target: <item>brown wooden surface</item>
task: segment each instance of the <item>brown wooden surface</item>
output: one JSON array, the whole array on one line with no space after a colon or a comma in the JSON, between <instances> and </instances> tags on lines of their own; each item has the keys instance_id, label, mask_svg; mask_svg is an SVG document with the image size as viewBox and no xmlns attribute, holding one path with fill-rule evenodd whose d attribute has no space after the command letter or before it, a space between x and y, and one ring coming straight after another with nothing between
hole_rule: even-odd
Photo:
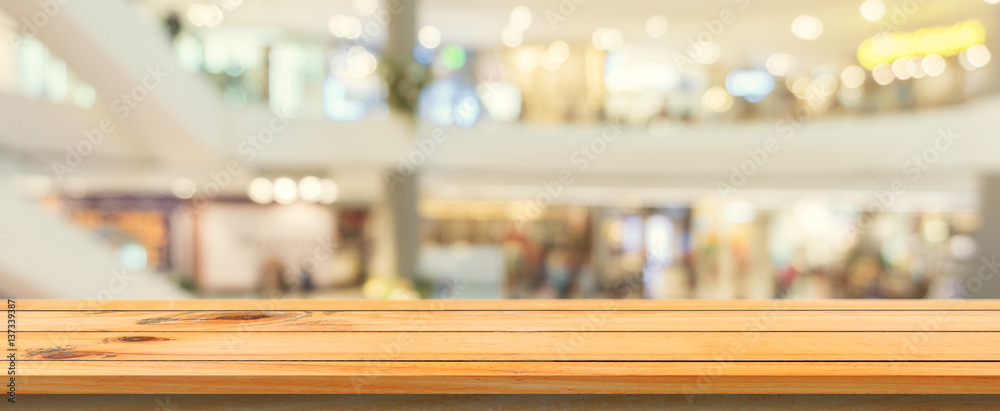
<instances>
[{"instance_id":1,"label":"brown wooden surface","mask_svg":"<svg viewBox=\"0 0 1000 411\"><path fill-rule=\"evenodd\" d=\"M722 394L729 393L1000 394L1000 301L648 301L630 300L554 301L312 301L276 300L196 301L23 301L17 301L17 382L19 394L88 393L232 394L401 393L636 393Z\"/></svg>"},{"instance_id":2,"label":"brown wooden surface","mask_svg":"<svg viewBox=\"0 0 1000 411\"><path fill-rule=\"evenodd\" d=\"M928 313L905 311L784 311L780 316L752 311L607 311L591 318L571 315L558 311L515 311L491 316L488 321L480 321L484 314L480 311L435 311L432 316L425 312L389 311L236 311L232 312L202 311L169 312L155 311L124 311L95 313L82 322L78 311L26 311L21 314L21 331L119 331L142 332L165 331L478 331L576 331L588 322L601 323L600 331L751 331L757 323L771 331L925 331ZM953 311L940 314L942 321L937 321L938 331L1000 331L1000 323L996 315L985 315L979 311Z\"/></svg>"},{"instance_id":3,"label":"brown wooden surface","mask_svg":"<svg viewBox=\"0 0 1000 411\"><path fill-rule=\"evenodd\" d=\"M602 411L679 410L707 411L760 410L804 411L827 410L870 411L905 410L962 410L977 411L998 409L1000 395L753 395L584 395L570 394L548 395L255 395L189 395L161 394L157 395L26 395L18 399L17 406L34 411L175 410L179 411L198 410L280 410L284 411L315 410L420 410L533 411L598 410Z\"/></svg>"},{"instance_id":4,"label":"brown wooden surface","mask_svg":"<svg viewBox=\"0 0 1000 411\"><path fill-rule=\"evenodd\" d=\"M894 310L1000 310L1000 302L989 300L752 300L506 300L411 300L389 301L365 300L292 300L270 299L263 300L236 299L232 300L183 300L161 301L135 300L86 301L76 300L19 300L19 310L46 311L77 311L86 310L109 311L163 311L310 310L370 311L455 310L503 311L518 310L583 310L588 311L621 310L669 311L712 310L747 310L760 311L783 310L854 310L871 311Z\"/></svg>"}]
</instances>

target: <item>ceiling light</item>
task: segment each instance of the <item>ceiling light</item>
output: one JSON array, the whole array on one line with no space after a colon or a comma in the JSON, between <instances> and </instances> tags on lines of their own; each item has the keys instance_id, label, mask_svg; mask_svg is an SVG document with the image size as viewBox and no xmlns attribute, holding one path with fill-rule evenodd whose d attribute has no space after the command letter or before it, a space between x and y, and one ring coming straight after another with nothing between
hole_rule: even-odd
<instances>
[{"instance_id":1,"label":"ceiling light","mask_svg":"<svg viewBox=\"0 0 1000 411\"><path fill-rule=\"evenodd\" d=\"M893 71L892 66L886 63L882 63L875 67L872 71L873 78L878 84L882 85L886 85L892 82L895 77Z\"/></svg>"},{"instance_id":2,"label":"ceiling light","mask_svg":"<svg viewBox=\"0 0 1000 411\"><path fill-rule=\"evenodd\" d=\"M206 25L207 13L208 13L207 6L200 4L194 4L188 8L187 14L188 20L194 25L200 27Z\"/></svg>"},{"instance_id":3,"label":"ceiling light","mask_svg":"<svg viewBox=\"0 0 1000 411\"><path fill-rule=\"evenodd\" d=\"M798 16L793 22L791 27L794 35L800 38L808 40L813 40L819 37L823 31L823 24L821 20L815 17L809 16Z\"/></svg>"},{"instance_id":4,"label":"ceiling light","mask_svg":"<svg viewBox=\"0 0 1000 411\"><path fill-rule=\"evenodd\" d=\"M885 5L882 0L865 0L860 7L860 12L863 18L869 21L873 22L877 21L883 17L885 13Z\"/></svg>"},{"instance_id":5,"label":"ceiling light","mask_svg":"<svg viewBox=\"0 0 1000 411\"><path fill-rule=\"evenodd\" d=\"M377 67L377 61L374 55L370 53L363 47L359 46L354 46L348 52L348 72L352 77L359 78L363 78L374 72Z\"/></svg>"},{"instance_id":6,"label":"ceiling light","mask_svg":"<svg viewBox=\"0 0 1000 411\"><path fill-rule=\"evenodd\" d=\"M513 26L509 25L502 30L501 36L503 43L508 47L516 47L520 45L523 41L523 34L521 30Z\"/></svg>"},{"instance_id":7,"label":"ceiling light","mask_svg":"<svg viewBox=\"0 0 1000 411\"><path fill-rule=\"evenodd\" d=\"M334 36L342 38L355 39L361 36L362 30L362 26L360 20L355 16L333 15L328 22L328 27L330 31Z\"/></svg>"},{"instance_id":8,"label":"ceiling light","mask_svg":"<svg viewBox=\"0 0 1000 411\"><path fill-rule=\"evenodd\" d=\"M621 31L616 29L602 28L598 28L594 33L592 37L592 42L597 49L611 51L616 50L621 47L623 40L623 36Z\"/></svg>"},{"instance_id":9,"label":"ceiling light","mask_svg":"<svg viewBox=\"0 0 1000 411\"><path fill-rule=\"evenodd\" d=\"M249 184L247 193L249 198L256 203L261 204L266 204L273 201L274 189L273 184L269 180L262 178L256 178Z\"/></svg>"},{"instance_id":10,"label":"ceiling light","mask_svg":"<svg viewBox=\"0 0 1000 411\"><path fill-rule=\"evenodd\" d=\"M510 24L515 27L523 31L527 29L531 25L533 18L532 13L530 9L524 6L518 6L511 12L510 19Z\"/></svg>"},{"instance_id":11,"label":"ceiling light","mask_svg":"<svg viewBox=\"0 0 1000 411\"><path fill-rule=\"evenodd\" d=\"M432 26L424 26L418 33L418 39L420 44L425 47L429 49L436 48L440 44L441 40L441 35L438 29Z\"/></svg>"},{"instance_id":12,"label":"ceiling light","mask_svg":"<svg viewBox=\"0 0 1000 411\"><path fill-rule=\"evenodd\" d=\"M946 67L946 61L941 55L932 54L922 58L921 64L924 71L929 77L934 77L943 73Z\"/></svg>"},{"instance_id":13,"label":"ceiling light","mask_svg":"<svg viewBox=\"0 0 1000 411\"><path fill-rule=\"evenodd\" d=\"M322 194L322 182L316 177L308 176L301 179L298 184L298 194L301 199L307 202L315 202L319 200Z\"/></svg>"},{"instance_id":14,"label":"ceiling light","mask_svg":"<svg viewBox=\"0 0 1000 411\"><path fill-rule=\"evenodd\" d=\"M794 58L788 54L780 53L774 53L767 59L766 66L767 70L774 76L787 76L795 68L796 64Z\"/></svg>"},{"instance_id":15,"label":"ceiling light","mask_svg":"<svg viewBox=\"0 0 1000 411\"><path fill-rule=\"evenodd\" d=\"M275 201L280 204L289 204L295 201L297 194L297 187L295 181L288 178L277 178L273 184L273 192Z\"/></svg>"},{"instance_id":16,"label":"ceiling light","mask_svg":"<svg viewBox=\"0 0 1000 411\"><path fill-rule=\"evenodd\" d=\"M866 77L865 71L859 66L850 66L841 71L841 80L844 85L849 88L855 88L859 87L863 84Z\"/></svg>"},{"instance_id":17,"label":"ceiling light","mask_svg":"<svg viewBox=\"0 0 1000 411\"><path fill-rule=\"evenodd\" d=\"M975 45L962 52L960 58L960 62L963 63L963 67L969 70L985 66L991 60L991 54L985 45Z\"/></svg>"},{"instance_id":18,"label":"ceiling light","mask_svg":"<svg viewBox=\"0 0 1000 411\"><path fill-rule=\"evenodd\" d=\"M570 51L568 44L564 41L558 40L551 44L548 50L548 55L553 61L557 63L561 63L568 59Z\"/></svg>"},{"instance_id":19,"label":"ceiling light","mask_svg":"<svg viewBox=\"0 0 1000 411\"><path fill-rule=\"evenodd\" d=\"M903 80L909 79L913 74L909 65L909 59L905 58L900 58L893 62L892 66L892 71L896 78Z\"/></svg>"},{"instance_id":20,"label":"ceiling light","mask_svg":"<svg viewBox=\"0 0 1000 411\"><path fill-rule=\"evenodd\" d=\"M665 17L658 15L654 15L648 18L645 25L645 30L648 36L652 38L660 38L665 35L669 27L669 23Z\"/></svg>"},{"instance_id":21,"label":"ceiling light","mask_svg":"<svg viewBox=\"0 0 1000 411\"><path fill-rule=\"evenodd\" d=\"M209 5L204 7L204 25L208 27L215 27L222 22L223 18L223 13L222 9L215 5Z\"/></svg>"},{"instance_id":22,"label":"ceiling light","mask_svg":"<svg viewBox=\"0 0 1000 411\"><path fill-rule=\"evenodd\" d=\"M188 199L193 197L197 189L196 185L192 180L185 178L179 178L174 180L171 188L173 194L177 197L181 199Z\"/></svg>"}]
</instances>

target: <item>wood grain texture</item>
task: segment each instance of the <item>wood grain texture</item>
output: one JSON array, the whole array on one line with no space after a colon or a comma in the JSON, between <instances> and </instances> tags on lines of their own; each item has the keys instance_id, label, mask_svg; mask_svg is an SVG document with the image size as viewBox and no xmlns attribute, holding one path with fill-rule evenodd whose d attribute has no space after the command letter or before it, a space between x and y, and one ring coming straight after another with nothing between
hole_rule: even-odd
<instances>
[{"instance_id":1,"label":"wood grain texture","mask_svg":"<svg viewBox=\"0 0 1000 411\"><path fill-rule=\"evenodd\" d=\"M370 310L397 311L483 310L494 311L533 310L575 310L592 311L615 310L683 311L700 310L737 310L774 311L797 310L855 310L870 311L893 310L981 310L1000 311L1000 304L990 300L765 300L452 300L448 299L432 300L283 300L279 299L247 300L110 300L106 301L86 300L20 300L18 306L20 310L41 311L116 311L127 310L140 311L208 311L212 310L231 311L262 310L321 311Z\"/></svg>"},{"instance_id":2,"label":"wood grain texture","mask_svg":"<svg viewBox=\"0 0 1000 411\"><path fill-rule=\"evenodd\" d=\"M215 301L128 301L93 303L74 301L18 301L17 359L20 394L87 393L231 394L452 393L729 394L733 393L1000 394L1000 302L990 301L476 301Z\"/></svg>"},{"instance_id":3,"label":"wood grain texture","mask_svg":"<svg viewBox=\"0 0 1000 411\"><path fill-rule=\"evenodd\" d=\"M584 326L594 326L594 331L746 331L751 330L786 331L926 331L936 327L935 331L1000 331L1000 311L949 311L929 315L925 312L898 311L784 311L779 315L775 312L741 311L631 311L609 310L574 316L558 311L505 311L499 312L465 311L346 311L107 311L90 313L84 319L76 311L26 311L21 314L19 328L23 331L127 331L132 332L177 331L453 331L477 332L494 331L581 331Z\"/></svg>"},{"instance_id":4,"label":"wood grain texture","mask_svg":"<svg viewBox=\"0 0 1000 411\"><path fill-rule=\"evenodd\" d=\"M936 333L932 338L919 333L853 332L670 333L648 332L571 333L551 332L270 332L236 333L200 332L159 332L145 333L65 333L22 333L19 339L19 360L53 360L94 359L137 360L154 359L176 361L191 360L352 361L712 361L720 355L737 355L745 361L1000 361L1000 333ZM919 349L907 350L908 344L919 339L923 340Z\"/></svg>"},{"instance_id":5,"label":"wood grain texture","mask_svg":"<svg viewBox=\"0 0 1000 411\"><path fill-rule=\"evenodd\" d=\"M588 395L569 394L547 395L267 395L157 395L28 395L18 399L18 406L34 411L183 410L280 410L284 411L317 410L450 410L501 411L506 410L531 411L576 410L601 411L689 410L702 411L730 411L739 409L797 411L830 410L873 411L902 410L963 410L978 411L996 409L1000 399L999 395L757 395L749 394L727 395Z\"/></svg>"},{"instance_id":6,"label":"wood grain texture","mask_svg":"<svg viewBox=\"0 0 1000 411\"><path fill-rule=\"evenodd\" d=\"M965 393L978 391L996 393L1000 372L994 365L985 363L901 363L894 368L882 363L783 363L777 362L728 364L685 362L635 363L461 362L395 362L391 364L355 362L341 363L301 362L282 364L277 367L272 363L191 361L168 362L100 361L66 361L55 364L28 364L20 385L34 393L105 393L110 390L120 393L252 394L265 392L274 394L447 393L507 393L540 394L555 392L604 394L669 392L691 394L751 393L867 393ZM714 377L717 367L723 367L723 372ZM260 371L269 370L265 378Z\"/></svg>"}]
</instances>

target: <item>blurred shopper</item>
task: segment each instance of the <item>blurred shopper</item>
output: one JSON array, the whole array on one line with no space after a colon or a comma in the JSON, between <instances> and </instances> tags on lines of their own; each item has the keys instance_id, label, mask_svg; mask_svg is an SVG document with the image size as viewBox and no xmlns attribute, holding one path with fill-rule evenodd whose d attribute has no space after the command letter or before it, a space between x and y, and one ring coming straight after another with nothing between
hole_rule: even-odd
<instances>
[{"instance_id":1,"label":"blurred shopper","mask_svg":"<svg viewBox=\"0 0 1000 411\"><path fill-rule=\"evenodd\" d=\"M289 292L289 287L284 275L285 271L284 265L277 256L271 255L264 260L262 273L259 290L261 296L269 297L279 293L283 294Z\"/></svg>"}]
</instances>

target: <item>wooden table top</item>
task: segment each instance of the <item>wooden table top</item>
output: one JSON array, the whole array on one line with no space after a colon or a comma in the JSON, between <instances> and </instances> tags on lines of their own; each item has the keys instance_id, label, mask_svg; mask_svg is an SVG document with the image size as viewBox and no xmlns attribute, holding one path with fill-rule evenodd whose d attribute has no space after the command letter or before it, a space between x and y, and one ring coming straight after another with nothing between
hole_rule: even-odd
<instances>
[{"instance_id":1,"label":"wooden table top","mask_svg":"<svg viewBox=\"0 0 1000 411\"><path fill-rule=\"evenodd\" d=\"M14 344L8 351L16 357L17 392L23 394L330 394L343 393L442 394L456 393L731 394L815 394L836 393L879 394L1000 394L1000 301L932 300L878 301L839 300L813 301L490 300L344 301L284 300L109 301L105 302L17 300L7 319L14 315Z\"/></svg>"}]
</instances>

